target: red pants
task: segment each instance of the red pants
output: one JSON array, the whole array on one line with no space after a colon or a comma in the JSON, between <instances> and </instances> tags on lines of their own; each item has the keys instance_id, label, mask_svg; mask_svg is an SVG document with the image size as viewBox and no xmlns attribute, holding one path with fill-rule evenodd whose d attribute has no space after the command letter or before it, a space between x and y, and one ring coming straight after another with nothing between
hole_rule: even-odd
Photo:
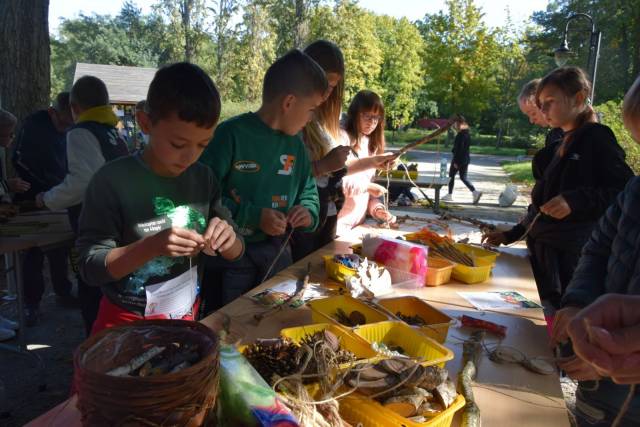
<instances>
[{"instance_id":1,"label":"red pants","mask_svg":"<svg viewBox=\"0 0 640 427\"><path fill-rule=\"evenodd\" d=\"M102 330L107 328L132 322L139 320L144 320L167 319L165 315L141 316L126 310L110 302L107 298L103 296L100 303L98 314L91 331L91 336ZM197 317L200 300L197 299L190 313L181 318L184 320L195 320Z\"/></svg>"}]
</instances>

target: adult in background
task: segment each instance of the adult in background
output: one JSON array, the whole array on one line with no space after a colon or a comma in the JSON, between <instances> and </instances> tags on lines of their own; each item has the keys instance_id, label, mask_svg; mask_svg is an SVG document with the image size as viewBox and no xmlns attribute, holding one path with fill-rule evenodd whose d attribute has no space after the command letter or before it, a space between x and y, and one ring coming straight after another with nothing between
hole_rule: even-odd
<instances>
[{"instance_id":1,"label":"adult in background","mask_svg":"<svg viewBox=\"0 0 640 427\"><path fill-rule=\"evenodd\" d=\"M15 169L19 177L32 184L29 190L14 197L15 200L34 200L38 193L47 191L62 182L67 173L65 132L73 123L69 101L69 92L62 92L57 95L53 105L46 110L40 110L27 117L16 139L16 145L12 160ZM71 296L72 284L68 278L68 263L69 247L61 247L44 252L39 248L32 248L25 253L23 260L23 281L26 310L25 315L27 326L35 326L40 320L40 304L45 288L43 273L44 255L48 260L52 284L58 303L64 306L77 305L77 300Z\"/></svg>"},{"instance_id":2,"label":"adult in background","mask_svg":"<svg viewBox=\"0 0 640 427\"><path fill-rule=\"evenodd\" d=\"M10 194L15 193L20 193L29 190L30 184L20 178L5 178L4 165L0 161L0 202L4 202L7 203L11 201ZM17 119L13 114L0 108L0 148L4 149L8 149L14 140L15 134L15 129L17 125Z\"/></svg>"},{"instance_id":3,"label":"adult in background","mask_svg":"<svg viewBox=\"0 0 640 427\"><path fill-rule=\"evenodd\" d=\"M452 196L455 180L455 176L459 173L461 180L472 193L473 200L473 204L477 204L482 196L482 192L476 190L472 183L468 180L467 175L468 168L470 161L470 143L471 141L468 122L462 117L455 125L457 132L454 142L454 146L452 150L453 156L452 162L450 168L449 175L450 179L448 189L448 194L441 199L444 201L452 201Z\"/></svg>"}]
</instances>

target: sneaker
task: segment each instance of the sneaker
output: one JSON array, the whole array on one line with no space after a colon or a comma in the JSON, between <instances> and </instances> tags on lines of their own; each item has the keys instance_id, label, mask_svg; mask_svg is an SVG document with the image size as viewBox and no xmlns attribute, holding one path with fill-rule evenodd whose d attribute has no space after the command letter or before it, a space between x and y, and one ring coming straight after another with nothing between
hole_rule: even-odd
<instances>
[{"instance_id":1,"label":"sneaker","mask_svg":"<svg viewBox=\"0 0 640 427\"><path fill-rule=\"evenodd\" d=\"M398 197L397 204L399 206L410 206L412 205L412 201L406 196L403 194L402 194Z\"/></svg>"},{"instance_id":2,"label":"sneaker","mask_svg":"<svg viewBox=\"0 0 640 427\"><path fill-rule=\"evenodd\" d=\"M37 325L40 321L40 311L38 307L26 307L25 310L25 322L27 327L33 327Z\"/></svg>"},{"instance_id":3,"label":"sneaker","mask_svg":"<svg viewBox=\"0 0 640 427\"><path fill-rule=\"evenodd\" d=\"M482 192L478 191L473 191L472 196L473 194L473 205L478 204L479 201L483 194Z\"/></svg>"},{"instance_id":4,"label":"sneaker","mask_svg":"<svg viewBox=\"0 0 640 427\"><path fill-rule=\"evenodd\" d=\"M14 330L10 329L0 328L0 341L5 341L14 338L16 334Z\"/></svg>"},{"instance_id":5,"label":"sneaker","mask_svg":"<svg viewBox=\"0 0 640 427\"><path fill-rule=\"evenodd\" d=\"M441 201L443 201L448 202L453 201L451 192L445 195L446 196L441 197Z\"/></svg>"},{"instance_id":6,"label":"sneaker","mask_svg":"<svg viewBox=\"0 0 640 427\"><path fill-rule=\"evenodd\" d=\"M16 330L19 328L19 324L16 322L0 316L0 329L3 329Z\"/></svg>"}]
</instances>

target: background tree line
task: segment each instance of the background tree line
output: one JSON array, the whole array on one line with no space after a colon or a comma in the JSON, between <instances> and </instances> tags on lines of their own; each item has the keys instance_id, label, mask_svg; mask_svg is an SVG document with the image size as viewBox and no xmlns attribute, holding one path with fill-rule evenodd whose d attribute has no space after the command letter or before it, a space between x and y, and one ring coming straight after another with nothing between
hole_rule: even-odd
<instances>
[{"instance_id":1,"label":"background tree line","mask_svg":"<svg viewBox=\"0 0 640 427\"><path fill-rule=\"evenodd\" d=\"M528 26L518 27L509 19L499 28L489 28L483 22L481 9L471 0L448 0L446 9L415 22L374 14L352 0L157 0L150 14L143 14L133 1L127 1L117 16L93 15L61 20L58 36L51 38L51 93L70 87L76 62L156 67L175 61L188 60L200 65L211 75L221 91L228 113L238 112L259 101L262 78L266 69L275 58L293 47L302 47L319 37L334 41L342 48L346 62L346 103L360 89L368 88L379 92L385 101L389 127L396 128L410 125L419 117L446 117L454 113L464 114L481 133L496 135L495 144L527 145L539 137L517 109L516 96L522 84L531 78L542 76L555 66L549 55L560 43L566 17L575 12L592 14L603 35L595 104L606 104L605 122L618 120L616 109L625 91L640 71L640 0L563 0L550 2L546 10L535 12ZM584 67L588 50L589 28L586 22L576 21L572 24L569 42L576 55L569 63Z\"/></svg>"}]
</instances>

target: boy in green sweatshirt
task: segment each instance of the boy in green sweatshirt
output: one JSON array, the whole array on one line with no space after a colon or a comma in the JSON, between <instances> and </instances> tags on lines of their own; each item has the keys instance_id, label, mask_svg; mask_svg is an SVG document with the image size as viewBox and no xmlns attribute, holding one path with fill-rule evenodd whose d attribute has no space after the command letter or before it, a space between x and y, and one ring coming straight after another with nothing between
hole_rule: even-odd
<instances>
[{"instance_id":1,"label":"boy in green sweatshirt","mask_svg":"<svg viewBox=\"0 0 640 427\"><path fill-rule=\"evenodd\" d=\"M81 216L77 243L81 275L89 285L101 287L104 294L92 332L139 319L197 319L199 307L202 265L201 252L229 260L241 258L243 251L243 240L237 237L228 210L221 205L220 188L210 169L197 161L211 138L220 113L220 99L217 89L207 74L197 66L187 63L177 63L160 69L149 86L146 110L140 115L140 126L149 136L149 144L142 152L110 162L95 173L86 191Z\"/></svg>"},{"instance_id":2,"label":"boy in green sweatshirt","mask_svg":"<svg viewBox=\"0 0 640 427\"><path fill-rule=\"evenodd\" d=\"M216 295L208 309L230 302L292 263L288 242L292 229L298 229L309 232L317 227L319 206L317 190L311 171L311 165L299 133L311 119L317 106L321 104L328 86L324 70L308 56L299 50L292 50L272 64L265 74L263 85L262 104L258 111L240 115L230 119L220 125L200 161L210 166L222 187L222 201L229 209L247 244L243 258L232 264L214 258L208 262L210 276L220 280L222 296Z\"/></svg>"}]
</instances>

